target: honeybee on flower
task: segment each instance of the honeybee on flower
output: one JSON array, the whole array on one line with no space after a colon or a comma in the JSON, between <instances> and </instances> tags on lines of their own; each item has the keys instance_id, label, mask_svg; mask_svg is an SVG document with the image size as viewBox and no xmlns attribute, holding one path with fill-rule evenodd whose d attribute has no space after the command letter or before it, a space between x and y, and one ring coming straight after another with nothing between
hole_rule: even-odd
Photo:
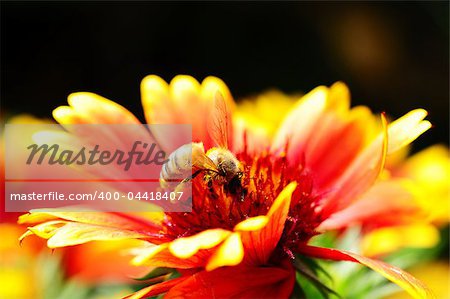
<instances>
[{"instance_id":1,"label":"honeybee on flower","mask_svg":"<svg viewBox=\"0 0 450 299\"><path fill-rule=\"evenodd\" d=\"M226 186L226 189L232 192L242 191L241 181L243 173L242 165L228 149L228 133L230 125L230 114L226 103L221 94L215 94L214 111L211 116L211 122L209 123L208 132L215 143L216 147L213 147L206 152L206 154L202 143L195 143L184 145L174 151L169 157L168 161L161 170L160 180L163 187L167 186L170 179L183 174L185 178L182 183L187 181L204 172L208 185L212 185L213 180L219 181ZM177 186L178 189L182 184Z\"/></svg>"},{"instance_id":2,"label":"honeybee on flower","mask_svg":"<svg viewBox=\"0 0 450 299\"><path fill-rule=\"evenodd\" d=\"M433 298L431 291L419 281L399 268L351 252L308 245L312 237L363 215L367 211L353 210L347 214L339 214L371 192L371 206L377 206L380 197L390 193L391 184L382 189L378 184L387 157L400 150L430 128L430 123L424 119L427 113L421 109L414 110L388 125L383 114L377 119L367 107L350 108L349 90L343 83L337 82L329 88L321 86L311 91L287 109L277 121L277 125L260 126L236 107L230 92L219 78L208 77L201 84L190 76L176 76L169 85L161 78L151 75L142 81L142 101L147 122L164 124L177 123L192 123L193 142L202 143L204 152L199 146L199 157L211 159L210 168L221 171L219 157L212 154L218 146L227 146L225 153L231 153L234 166L233 178L239 176L239 183L245 190L245 200L241 200L241 192L226 192L231 189L222 181L215 179L204 179L205 175L192 177L192 212L184 213L173 212L144 214L91 212L81 213L54 211L34 211L21 217L19 221L30 225L29 231L47 240L50 247L62 247L98 240L140 239L146 241L146 245L136 249L132 264L175 269L179 275L166 276L172 272L158 272L148 278L163 277L164 281L140 290L126 298L145 298L161 294L168 298L180 297L187 298L289 298L296 288L296 273L302 274L325 291L331 291L319 282L303 259L308 257L360 263L378 272L403 288L414 298ZM69 96L69 106L58 107L52 114L59 123L140 123L129 111L117 104L92 93L78 93ZM221 127L221 142L207 130L209 115L221 110L212 109L218 92L231 111L220 116L230 127ZM171 141L153 132L162 149L167 147ZM193 155L193 166L202 169L207 168L204 161L196 164ZM231 175L225 170L226 184L232 181ZM377 211L381 214L390 212L374 210L372 220ZM222 141L226 131L227 142ZM172 158L178 161L178 153Z\"/></svg>"}]
</instances>

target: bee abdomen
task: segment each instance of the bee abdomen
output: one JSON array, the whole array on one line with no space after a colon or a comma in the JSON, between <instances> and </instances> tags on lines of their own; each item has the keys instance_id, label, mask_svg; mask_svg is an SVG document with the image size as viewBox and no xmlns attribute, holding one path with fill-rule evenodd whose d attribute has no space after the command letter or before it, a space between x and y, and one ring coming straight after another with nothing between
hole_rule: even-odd
<instances>
[{"instance_id":1,"label":"bee abdomen","mask_svg":"<svg viewBox=\"0 0 450 299\"><path fill-rule=\"evenodd\" d=\"M187 177L191 176L192 168L192 144L185 144L177 149L168 156L168 162L163 165L160 175L160 181L162 187L167 187L169 182L172 180L176 180L183 179Z\"/></svg>"}]
</instances>

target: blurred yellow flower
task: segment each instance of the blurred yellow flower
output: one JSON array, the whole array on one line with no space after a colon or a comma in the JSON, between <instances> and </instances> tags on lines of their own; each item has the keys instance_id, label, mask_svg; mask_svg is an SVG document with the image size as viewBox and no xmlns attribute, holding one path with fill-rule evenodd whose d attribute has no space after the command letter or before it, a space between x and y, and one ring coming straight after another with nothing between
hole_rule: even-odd
<instances>
[{"instance_id":1,"label":"blurred yellow flower","mask_svg":"<svg viewBox=\"0 0 450 299\"><path fill-rule=\"evenodd\" d=\"M263 146L273 137L286 114L287 114L300 96L296 95L288 95L276 90L271 90L250 98L246 98L239 102L233 116L235 130L247 131L249 135L258 140L259 146Z\"/></svg>"},{"instance_id":2,"label":"blurred yellow flower","mask_svg":"<svg viewBox=\"0 0 450 299\"><path fill-rule=\"evenodd\" d=\"M389 177L393 179L400 179L404 187L410 194L408 205L412 211L402 221L371 230L363 239L362 244L363 252L369 256L374 256L389 253L403 247L430 248L436 245L439 241L439 227L449 223L450 211L450 161L448 148L442 145L435 145L424 150L403 161L398 161L391 167ZM402 218L400 214L396 218Z\"/></svg>"},{"instance_id":3,"label":"blurred yellow flower","mask_svg":"<svg viewBox=\"0 0 450 299\"><path fill-rule=\"evenodd\" d=\"M23 299L42 298L39 281L31 279L35 275L34 271L37 262L36 258L38 250L36 242L31 242L21 247L19 246L18 239L23 232L23 228L15 224L5 223L0 223L0 230L1 239L0 246L0 298L7 299Z\"/></svg>"}]
</instances>

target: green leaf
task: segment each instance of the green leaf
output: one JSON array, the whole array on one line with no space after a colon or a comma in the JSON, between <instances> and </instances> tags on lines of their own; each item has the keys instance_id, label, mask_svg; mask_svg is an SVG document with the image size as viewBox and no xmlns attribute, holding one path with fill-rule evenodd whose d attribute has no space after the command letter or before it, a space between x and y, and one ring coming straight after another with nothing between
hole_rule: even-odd
<instances>
[{"instance_id":1,"label":"green leaf","mask_svg":"<svg viewBox=\"0 0 450 299\"><path fill-rule=\"evenodd\" d=\"M135 280L142 281L151 279L155 278L169 274L173 273L175 270L171 268L161 267L154 269L147 274L142 277L138 278L135 278Z\"/></svg>"},{"instance_id":2,"label":"green leaf","mask_svg":"<svg viewBox=\"0 0 450 299\"><path fill-rule=\"evenodd\" d=\"M310 281L316 288L324 298L329 298L330 295L333 295L337 297L337 298L341 298L340 295L330 288L323 283L316 274L313 269L310 268L312 267L300 259L294 259L293 264L296 269L298 272L300 274ZM315 264L310 264L313 265Z\"/></svg>"}]
</instances>

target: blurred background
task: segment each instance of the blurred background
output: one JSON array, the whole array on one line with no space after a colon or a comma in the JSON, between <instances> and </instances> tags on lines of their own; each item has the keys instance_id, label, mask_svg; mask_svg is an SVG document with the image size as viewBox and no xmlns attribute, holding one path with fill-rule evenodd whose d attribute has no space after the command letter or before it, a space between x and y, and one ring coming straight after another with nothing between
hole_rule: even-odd
<instances>
[{"instance_id":1,"label":"blurred background","mask_svg":"<svg viewBox=\"0 0 450 299\"><path fill-rule=\"evenodd\" d=\"M66 103L67 94L77 91L93 91L120 103L128 108L143 120L139 92L139 82L146 74L158 74L168 81L177 74L189 74L201 80L208 75L218 76L226 82L237 99L255 94L274 87L286 92L306 92L321 84L329 85L338 80L346 81L352 91L354 105L365 104L377 111L386 111L396 117L414 108L423 107L430 112L429 118L436 127L416 141L416 150L437 142L448 143L449 83L449 2L397 2L393 3L345 2L222 3L130 2L1 2L1 99L3 114L27 112L43 117L50 117L53 108Z\"/></svg>"}]
</instances>

